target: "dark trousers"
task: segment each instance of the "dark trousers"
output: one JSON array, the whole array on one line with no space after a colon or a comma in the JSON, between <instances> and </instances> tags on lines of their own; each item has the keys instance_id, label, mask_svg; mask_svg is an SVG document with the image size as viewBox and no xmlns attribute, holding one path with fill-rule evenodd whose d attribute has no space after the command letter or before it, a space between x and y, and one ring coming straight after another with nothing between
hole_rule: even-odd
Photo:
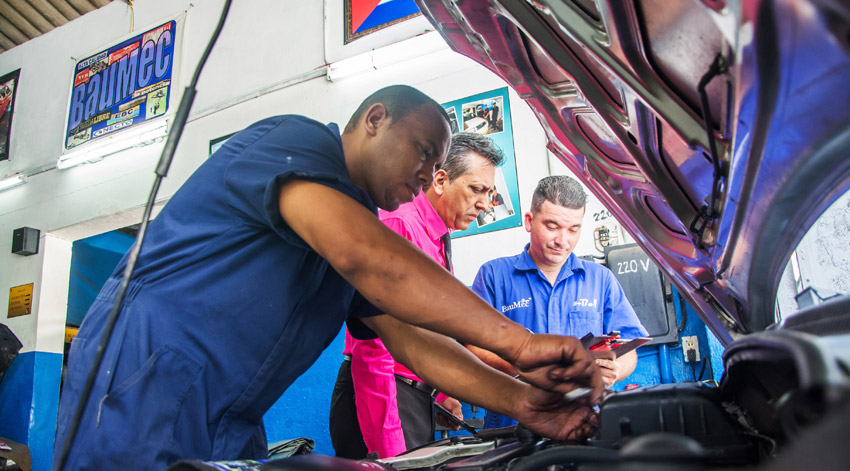
<instances>
[{"instance_id":1,"label":"dark trousers","mask_svg":"<svg viewBox=\"0 0 850 471\"><path fill-rule=\"evenodd\" d=\"M368 452L360 430L356 412L353 383L351 375L350 361L344 360L340 366L337 379L332 394L329 421L329 430L333 447L337 456L354 459L365 459Z\"/></svg>"},{"instance_id":2,"label":"dark trousers","mask_svg":"<svg viewBox=\"0 0 850 471\"><path fill-rule=\"evenodd\" d=\"M351 377L350 360L342 361L332 395L329 422L329 429L336 456L357 459L365 459L368 452L360 430L355 404L353 383ZM407 450L434 441L434 419L430 395L396 379L398 411Z\"/></svg>"}]
</instances>

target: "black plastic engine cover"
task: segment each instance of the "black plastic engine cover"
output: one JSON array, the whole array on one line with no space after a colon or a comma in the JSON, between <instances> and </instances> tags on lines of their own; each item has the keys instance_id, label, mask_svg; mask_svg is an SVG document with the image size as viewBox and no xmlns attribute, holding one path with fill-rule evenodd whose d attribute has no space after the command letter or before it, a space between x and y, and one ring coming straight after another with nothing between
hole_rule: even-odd
<instances>
[{"instance_id":1,"label":"black plastic engine cover","mask_svg":"<svg viewBox=\"0 0 850 471\"><path fill-rule=\"evenodd\" d=\"M617 393L607 397L600 407L600 427L598 433L591 441L593 445L606 448L621 448L634 438L648 434L661 433L679 434L693 439L703 447L703 457L710 462L754 462L757 450L752 440L744 434L744 429L723 409L718 389L701 383L680 383L659 385Z\"/></svg>"}]
</instances>

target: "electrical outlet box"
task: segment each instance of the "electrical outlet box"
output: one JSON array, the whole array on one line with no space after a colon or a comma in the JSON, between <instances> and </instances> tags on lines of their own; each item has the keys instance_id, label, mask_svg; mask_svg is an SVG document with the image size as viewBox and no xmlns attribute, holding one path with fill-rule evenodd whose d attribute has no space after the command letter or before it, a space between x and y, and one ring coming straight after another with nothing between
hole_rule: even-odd
<instances>
[{"instance_id":1,"label":"electrical outlet box","mask_svg":"<svg viewBox=\"0 0 850 471\"><path fill-rule=\"evenodd\" d=\"M685 362L690 362L688 352L692 349L695 353L694 361L699 363L700 357L697 336L683 336L682 339L682 343L684 359Z\"/></svg>"}]
</instances>

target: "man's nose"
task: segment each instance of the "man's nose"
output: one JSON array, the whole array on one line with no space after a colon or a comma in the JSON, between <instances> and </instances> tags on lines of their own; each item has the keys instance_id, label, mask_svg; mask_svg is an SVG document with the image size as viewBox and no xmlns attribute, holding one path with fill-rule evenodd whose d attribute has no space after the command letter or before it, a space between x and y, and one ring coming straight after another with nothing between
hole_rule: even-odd
<instances>
[{"instance_id":1,"label":"man's nose","mask_svg":"<svg viewBox=\"0 0 850 471\"><path fill-rule=\"evenodd\" d=\"M434 177L433 172L433 168L429 168L425 167L417 175L423 189L431 186Z\"/></svg>"},{"instance_id":2,"label":"man's nose","mask_svg":"<svg viewBox=\"0 0 850 471\"><path fill-rule=\"evenodd\" d=\"M489 205L489 195L484 195L479 197L478 197L475 203L475 208L481 211L483 211L487 209Z\"/></svg>"},{"instance_id":3,"label":"man's nose","mask_svg":"<svg viewBox=\"0 0 850 471\"><path fill-rule=\"evenodd\" d=\"M563 246L566 239L565 235L563 231L558 231L555 236L556 237L552 240L556 245L560 247Z\"/></svg>"}]
</instances>

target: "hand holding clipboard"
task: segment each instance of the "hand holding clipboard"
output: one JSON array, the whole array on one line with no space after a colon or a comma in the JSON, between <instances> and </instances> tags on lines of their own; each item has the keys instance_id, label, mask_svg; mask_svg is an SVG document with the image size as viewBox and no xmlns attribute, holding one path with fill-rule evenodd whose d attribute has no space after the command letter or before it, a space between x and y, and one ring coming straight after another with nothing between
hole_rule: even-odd
<instances>
[{"instance_id":1,"label":"hand holding clipboard","mask_svg":"<svg viewBox=\"0 0 850 471\"><path fill-rule=\"evenodd\" d=\"M591 351L613 351L617 357L619 357L651 341L651 338L641 337L629 340L620 339L620 331L612 331L610 334L601 336L594 336L591 332L582 337L581 341L584 347Z\"/></svg>"}]
</instances>

